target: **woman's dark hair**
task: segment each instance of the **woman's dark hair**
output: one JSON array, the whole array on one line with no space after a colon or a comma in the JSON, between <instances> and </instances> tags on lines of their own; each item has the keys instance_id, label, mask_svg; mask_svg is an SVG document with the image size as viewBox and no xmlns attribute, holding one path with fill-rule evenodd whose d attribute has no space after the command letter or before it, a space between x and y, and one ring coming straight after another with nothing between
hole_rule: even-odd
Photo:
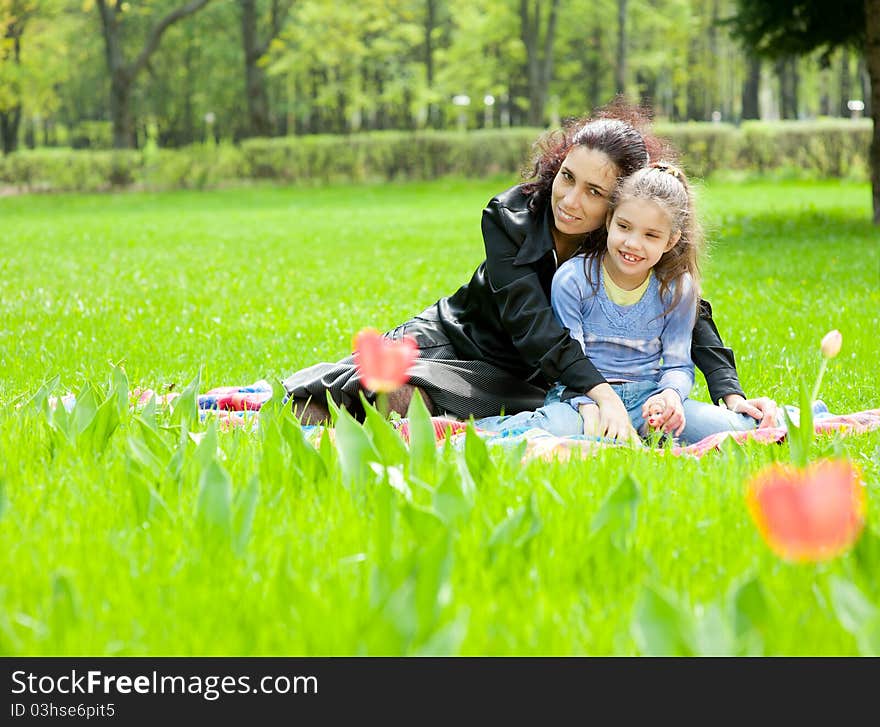
<instances>
[{"instance_id":1,"label":"woman's dark hair","mask_svg":"<svg viewBox=\"0 0 880 727\"><path fill-rule=\"evenodd\" d=\"M647 165L650 161L660 158L668 159L672 157L670 148L647 130L650 124L650 116L647 109L630 105L619 97L609 104L599 109L591 116L567 120L561 129L548 132L536 142L533 166L523 174L527 181L521 185L523 192L529 196L528 208L534 215L543 210L550 197L553 181L569 151L577 146L604 152L617 167L619 177L624 177Z\"/></svg>"}]
</instances>

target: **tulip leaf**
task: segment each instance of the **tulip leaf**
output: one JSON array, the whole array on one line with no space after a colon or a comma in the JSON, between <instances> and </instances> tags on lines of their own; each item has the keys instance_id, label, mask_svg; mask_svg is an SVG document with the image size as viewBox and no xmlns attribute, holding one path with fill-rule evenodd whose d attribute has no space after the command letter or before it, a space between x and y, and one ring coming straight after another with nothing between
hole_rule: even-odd
<instances>
[{"instance_id":1,"label":"tulip leaf","mask_svg":"<svg viewBox=\"0 0 880 727\"><path fill-rule=\"evenodd\" d=\"M157 418L157 399L154 392L150 397L148 402L140 411L136 418L140 419L142 423L148 426L158 434L159 428Z\"/></svg>"},{"instance_id":2,"label":"tulip leaf","mask_svg":"<svg viewBox=\"0 0 880 727\"><path fill-rule=\"evenodd\" d=\"M219 441L216 427L215 420L211 418L196 448L196 461L198 462L200 470L204 470L210 463L216 459L220 453L219 446Z\"/></svg>"},{"instance_id":3,"label":"tulip leaf","mask_svg":"<svg viewBox=\"0 0 880 727\"><path fill-rule=\"evenodd\" d=\"M735 640L734 634L729 623L725 618L721 606L717 603L711 603L702 610L695 623L694 630L694 639L696 646L696 653L701 656L726 656L734 652Z\"/></svg>"},{"instance_id":4,"label":"tulip leaf","mask_svg":"<svg viewBox=\"0 0 880 727\"><path fill-rule=\"evenodd\" d=\"M474 426L473 421L469 421L467 427L465 437L465 461L472 477L477 483L481 482L492 465L489 455L488 448L485 442L477 433Z\"/></svg>"},{"instance_id":5,"label":"tulip leaf","mask_svg":"<svg viewBox=\"0 0 880 727\"><path fill-rule=\"evenodd\" d=\"M326 395L326 400L328 411L330 415L330 419L329 426L335 426L341 409L340 408L333 399L328 388L325 393Z\"/></svg>"},{"instance_id":6,"label":"tulip leaf","mask_svg":"<svg viewBox=\"0 0 880 727\"><path fill-rule=\"evenodd\" d=\"M76 403L72 412L73 418L74 433L77 436L85 430L94 418L101 402L98 393L90 382L86 382L76 397ZM59 401L58 407L63 407L63 403Z\"/></svg>"},{"instance_id":7,"label":"tulip leaf","mask_svg":"<svg viewBox=\"0 0 880 727\"><path fill-rule=\"evenodd\" d=\"M783 407L783 413L786 425L788 439L791 459L793 464L798 467L805 467L807 462L807 453L803 452L802 439L798 425L796 425L791 417L787 408Z\"/></svg>"},{"instance_id":8,"label":"tulip leaf","mask_svg":"<svg viewBox=\"0 0 880 727\"><path fill-rule=\"evenodd\" d=\"M232 485L229 475L219 462L213 460L201 471L200 486L196 510L196 519L204 534L210 538L227 542L231 540L233 524L232 509Z\"/></svg>"},{"instance_id":9,"label":"tulip leaf","mask_svg":"<svg viewBox=\"0 0 880 727\"><path fill-rule=\"evenodd\" d=\"M418 543L428 543L438 538L447 531L446 525L441 517L434 510L420 506L411 502L407 502L402 510L404 518L416 537Z\"/></svg>"},{"instance_id":10,"label":"tulip leaf","mask_svg":"<svg viewBox=\"0 0 880 727\"><path fill-rule=\"evenodd\" d=\"M112 395L101 403L91 420L80 434L80 438L91 451L97 453L102 452L110 438L118 426L120 421L116 398Z\"/></svg>"},{"instance_id":11,"label":"tulip leaf","mask_svg":"<svg viewBox=\"0 0 880 727\"><path fill-rule=\"evenodd\" d=\"M862 533L853 551L857 565L867 578L873 579L880 568L880 537L871 529L866 527Z\"/></svg>"},{"instance_id":12,"label":"tulip leaf","mask_svg":"<svg viewBox=\"0 0 880 727\"><path fill-rule=\"evenodd\" d=\"M238 493L235 499L234 517L235 543L236 550L240 554L244 552L251 535L253 522L259 497L259 476L254 475L246 487Z\"/></svg>"},{"instance_id":13,"label":"tulip leaf","mask_svg":"<svg viewBox=\"0 0 880 727\"><path fill-rule=\"evenodd\" d=\"M526 506L519 507L495 527L489 539L488 544L491 559L496 557L502 546L512 546L518 549L523 547L539 534L543 526L538 509L536 497L533 492Z\"/></svg>"},{"instance_id":14,"label":"tulip leaf","mask_svg":"<svg viewBox=\"0 0 880 727\"><path fill-rule=\"evenodd\" d=\"M171 424L175 424L183 426L188 431L193 429L199 420L198 399L198 393L202 376L202 368L201 366L199 372L175 401L173 405L172 413L170 419Z\"/></svg>"},{"instance_id":15,"label":"tulip leaf","mask_svg":"<svg viewBox=\"0 0 880 727\"><path fill-rule=\"evenodd\" d=\"M689 644L690 638L683 612L673 596L658 588L644 586L636 602L632 627L632 634L640 653L649 656L687 656L693 654Z\"/></svg>"},{"instance_id":16,"label":"tulip leaf","mask_svg":"<svg viewBox=\"0 0 880 727\"><path fill-rule=\"evenodd\" d=\"M265 437L266 432L274 428L279 417L283 415L285 407L285 402L287 398L287 393L280 381L273 377L270 377L272 392L271 397L261 405L259 417L259 431L262 437ZM293 402L288 402L291 406Z\"/></svg>"},{"instance_id":17,"label":"tulip leaf","mask_svg":"<svg viewBox=\"0 0 880 727\"><path fill-rule=\"evenodd\" d=\"M421 396L415 393L411 398L407 413L407 417L409 429L409 449L412 474L421 479L430 482L433 478L433 474L436 461L437 445L433 422Z\"/></svg>"},{"instance_id":18,"label":"tulip leaf","mask_svg":"<svg viewBox=\"0 0 880 727\"><path fill-rule=\"evenodd\" d=\"M42 412L49 418L50 413L50 409L48 401L49 397L56 389L60 381L60 375L57 375L42 384L32 397L26 402L25 407ZM62 406L60 401L57 405Z\"/></svg>"},{"instance_id":19,"label":"tulip leaf","mask_svg":"<svg viewBox=\"0 0 880 727\"><path fill-rule=\"evenodd\" d=\"M859 652L862 656L880 656L880 616L875 615L872 619L865 623L857 637L857 644Z\"/></svg>"},{"instance_id":20,"label":"tulip leaf","mask_svg":"<svg viewBox=\"0 0 880 727\"><path fill-rule=\"evenodd\" d=\"M336 447L334 447L330 428L321 428L318 450L324 469L328 472L333 470L336 462L341 458L338 455Z\"/></svg>"},{"instance_id":21,"label":"tulip leaf","mask_svg":"<svg viewBox=\"0 0 880 727\"><path fill-rule=\"evenodd\" d=\"M326 438L328 451L323 450L325 437L322 436L320 445L322 449L321 453L309 443L301 427L293 414L285 412L280 429L283 438L290 448L292 464L303 474L304 481L315 481L324 476L333 462L334 450L328 434Z\"/></svg>"},{"instance_id":22,"label":"tulip leaf","mask_svg":"<svg viewBox=\"0 0 880 727\"><path fill-rule=\"evenodd\" d=\"M754 576L736 585L732 591L731 598L734 621L734 630L737 637L742 637L754 630L760 631L766 628L769 619L768 614L768 604L764 589L758 577Z\"/></svg>"},{"instance_id":23,"label":"tulip leaf","mask_svg":"<svg viewBox=\"0 0 880 727\"><path fill-rule=\"evenodd\" d=\"M640 489L636 480L629 474L625 474L614 488L608 494L590 524L590 537L606 536L618 549L625 549L637 524L637 512L640 496Z\"/></svg>"},{"instance_id":24,"label":"tulip leaf","mask_svg":"<svg viewBox=\"0 0 880 727\"><path fill-rule=\"evenodd\" d=\"M880 612L868 599L855 584L840 577L834 576L831 580L831 601L836 616L842 627L857 638L868 623L876 618Z\"/></svg>"},{"instance_id":25,"label":"tulip leaf","mask_svg":"<svg viewBox=\"0 0 880 727\"><path fill-rule=\"evenodd\" d=\"M124 370L121 366L113 366L111 371L110 386L110 397L115 400L117 412L120 418L124 418L129 412L129 383Z\"/></svg>"},{"instance_id":26,"label":"tulip leaf","mask_svg":"<svg viewBox=\"0 0 880 727\"><path fill-rule=\"evenodd\" d=\"M381 458L364 430L345 409L340 409L336 424L336 445L344 477L348 482L356 481L360 482L367 481L371 476L370 462L381 463Z\"/></svg>"},{"instance_id":27,"label":"tulip leaf","mask_svg":"<svg viewBox=\"0 0 880 727\"><path fill-rule=\"evenodd\" d=\"M79 599L75 587L67 573L61 572L55 572L52 577L51 618L53 628L60 634L72 626L80 617Z\"/></svg>"},{"instance_id":28,"label":"tulip leaf","mask_svg":"<svg viewBox=\"0 0 880 727\"><path fill-rule=\"evenodd\" d=\"M427 544L420 547L415 565L415 604L418 621L418 634L421 639L426 638L434 629L442 609L443 589L449 578L452 561L451 537L444 529L438 536L430 539Z\"/></svg>"},{"instance_id":29,"label":"tulip leaf","mask_svg":"<svg viewBox=\"0 0 880 727\"><path fill-rule=\"evenodd\" d=\"M813 403L808 388L802 383L800 390L800 403L799 426L798 430L801 441L801 449L804 460L801 466L806 466L810 459L810 453L812 444L815 438L814 434L812 405Z\"/></svg>"},{"instance_id":30,"label":"tulip leaf","mask_svg":"<svg viewBox=\"0 0 880 727\"><path fill-rule=\"evenodd\" d=\"M407 459L408 455L406 447L402 439L383 415L367 401L362 392L359 392L365 413L364 431L367 431L376 449L379 453L385 465L402 465Z\"/></svg>"}]
</instances>

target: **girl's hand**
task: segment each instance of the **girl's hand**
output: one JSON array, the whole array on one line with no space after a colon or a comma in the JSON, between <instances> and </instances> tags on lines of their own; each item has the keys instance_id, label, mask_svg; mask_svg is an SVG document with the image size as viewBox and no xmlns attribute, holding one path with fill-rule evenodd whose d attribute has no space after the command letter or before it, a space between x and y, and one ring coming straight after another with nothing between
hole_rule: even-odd
<instances>
[{"instance_id":1,"label":"girl's hand","mask_svg":"<svg viewBox=\"0 0 880 727\"><path fill-rule=\"evenodd\" d=\"M628 413L621 399L608 383L604 383L593 388L586 394L598 404L598 422L595 433L600 436L627 441L639 441L638 435L633 427Z\"/></svg>"},{"instance_id":2,"label":"girl's hand","mask_svg":"<svg viewBox=\"0 0 880 727\"><path fill-rule=\"evenodd\" d=\"M659 430L679 436L685 427L686 423L682 402L677 392L670 389L665 390L648 398L643 405L642 415L652 430Z\"/></svg>"},{"instance_id":3,"label":"girl's hand","mask_svg":"<svg viewBox=\"0 0 880 727\"><path fill-rule=\"evenodd\" d=\"M728 394L722 398L726 407L733 412L747 415L759 421L758 428L774 427L778 408L776 402L767 397L761 397L753 399L746 399L738 394Z\"/></svg>"}]
</instances>

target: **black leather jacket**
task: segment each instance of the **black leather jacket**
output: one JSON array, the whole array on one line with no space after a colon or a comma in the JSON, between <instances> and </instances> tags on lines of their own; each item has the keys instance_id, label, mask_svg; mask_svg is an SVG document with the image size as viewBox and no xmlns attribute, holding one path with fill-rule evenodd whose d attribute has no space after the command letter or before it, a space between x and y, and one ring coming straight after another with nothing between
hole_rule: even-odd
<instances>
[{"instance_id":1,"label":"black leather jacket","mask_svg":"<svg viewBox=\"0 0 880 727\"><path fill-rule=\"evenodd\" d=\"M556 319L550 304L551 281L557 268L549 205L543 215L533 215L527 208L528 198L517 185L490 200L483 212L482 229L487 259L478 267L471 280L454 294L437 302L437 309L444 329L462 360L486 360L540 387L556 381L584 393L605 380L581 348ZM724 346L712 319L711 306L705 301L700 301L700 309L693 332L692 359L703 373L713 402L730 393L743 394L735 367L733 351Z\"/></svg>"}]
</instances>

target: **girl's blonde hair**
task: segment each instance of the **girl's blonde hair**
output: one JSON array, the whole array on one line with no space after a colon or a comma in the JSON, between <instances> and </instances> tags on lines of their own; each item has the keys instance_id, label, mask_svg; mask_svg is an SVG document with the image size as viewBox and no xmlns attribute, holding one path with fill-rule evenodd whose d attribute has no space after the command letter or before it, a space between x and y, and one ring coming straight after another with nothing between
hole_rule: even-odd
<instances>
[{"instance_id":1,"label":"girl's blonde hair","mask_svg":"<svg viewBox=\"0 0 880 727\"><path fill-rule=\"evenodd\" d=\"M705 244L702 228L695 214L693 192L684 173L677 167L668 162L658 161L636 171L619 182L612 196L609 211L609 219L620 204L632 200L647 200L653 202L666 211L670 218L673 233L680 231L680 238L672 248L664 253L653 269L659 283L661 297L665 300L673 283L686 274L690 274L698 301L700 293L700 262ZM673 297L664 314L673 309L681 299L681 286L676 286ZM594 251L595 255L605 254L607 244L603 249Z\"/></svg>"}]
</instances>

